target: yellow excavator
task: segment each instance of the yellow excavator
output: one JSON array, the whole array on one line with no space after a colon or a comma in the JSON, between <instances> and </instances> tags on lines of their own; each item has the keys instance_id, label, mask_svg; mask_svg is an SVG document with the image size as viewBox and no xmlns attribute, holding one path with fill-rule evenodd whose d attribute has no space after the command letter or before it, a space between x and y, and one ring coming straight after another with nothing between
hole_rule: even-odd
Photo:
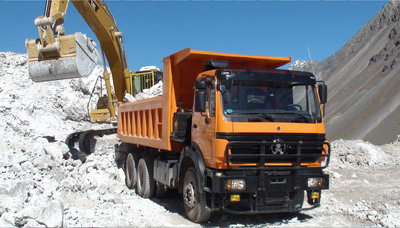
<instances>
[{"instance_id":1,"label":"yellow excavator","mask_svg":"<svg viewBox=\"0 0 400 228\"><path fill-rule=\"evenodd\" d=\"M123 102L126 93L134 95L138 92L133 85L135 82L143 85L140 90L151 87L159 80L153 80L160 73L154 70L143 72L131 72L128 67L122 39L122 33L118 28L114 19L104 1L96 0L46 0L44 15L35 19L34 23L39 32L39 39L26 39L26 47L28 52L29 74L32 80L36 82L41 82L84 77L90 74L102 56L104 67L103 78L108 96L99 97L96 109L90 111L89 117L92 122L103 122L117 124L116 108L119 102ZM96 45L93 40L79 32L72 35L65 35L64 23L69 3L72 3L77 10L92 30L98 39L102 50L101 55L97 52ZM72 151L75 144L79 141L79 149L87 154L93 153L94 136L116 133L116 128L101 130L92 130L72 133L65 141ZM107 70L104 59L107 59L111 74ZM145 80L151 83L139 83ZM149 81L149 74L152 79Z\"/></svg>"}]
</instances>

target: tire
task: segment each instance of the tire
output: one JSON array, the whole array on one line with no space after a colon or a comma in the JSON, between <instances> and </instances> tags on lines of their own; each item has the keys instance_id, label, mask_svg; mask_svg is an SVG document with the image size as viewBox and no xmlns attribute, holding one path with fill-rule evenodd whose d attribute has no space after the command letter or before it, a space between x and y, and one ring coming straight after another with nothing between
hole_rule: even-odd
<instances>
[{"instance_id":1,"label":"tire","mask_svg":"<svg viewBox=\"0 0 400 228\"><path fill-rule=\"evenodd\" d=\"M156 185L155 190L154 196L158 198L163 198L167 195L168 191L169 190L167 190L165 185L158 182Z\"/></svg>"},{"instance_id":2,"label":"tire","mask_svg":"<svg viewBox=\"0 0 400 228\"><path fill-rule=\"evenodd\" d=\"M198 180L195 169L192 167L187 170L184 178L183 189L183 202L185 211L188 218L192 221L198 223L204 222L209 220L211 214L210 210L206 206L206 196L204 192L199 190L199 185Z\"/></svg>"},{"instance_id":3,"label":"tire","mask_svg":"<svg viewBox=\"0 0 400 228\"><path fill-rule=\"evenodd\" d=\"M155 182L153 176L153 164L152 160L148 157L144 157L139 160L139 161L137 169L137 187L136 187L138 195L144 198L150 198L153 196L155 188Z\"/></svg>"},{"instance_id":4,"label":"tire","mask_svg":"<svg viewBox=\"0 0 400 228\"><path fill-rule=\"evenodd\" d=\"M133 189L136 187L137 181L137 167L136 162L133 155L130 153L129 153L126 159L125 168L125 179L126 185L129 189Z\"/></svg>"}]
</instances>

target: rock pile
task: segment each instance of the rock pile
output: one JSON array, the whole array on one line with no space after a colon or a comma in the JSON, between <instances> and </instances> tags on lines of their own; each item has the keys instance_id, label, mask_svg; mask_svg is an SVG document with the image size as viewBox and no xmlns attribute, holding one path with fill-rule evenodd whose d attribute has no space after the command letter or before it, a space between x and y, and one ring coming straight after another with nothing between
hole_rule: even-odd
<instances>
[{"instance_id":1,"label":"rock pile","mask_svg":"<svg viewBox=\"0 0 400 228\"><path fill-rule=\"evenodd\" d=\"M134 192L125 187L123 170L117 168L114 162L114 144L118 143L116 136L106 136L97 139L96 153L89 155L84 165L80 160L64 159L69 152L67 147L63 142L68 134L73 132L96 128L108 128L109 126L89 123L86 109L91 90L98 75L101 75L101 67L96 68L94 72L87 78L53 82L33 83L29 78L27 71L26 55L12 53L0 53L0 141L0 227L16 226L21 227L102 226L164 226L181 225L194 225L176 214L170 213L159 205L139 197ZM155 218L154 213L160 215Z\"/></svg>"}]
</instances>

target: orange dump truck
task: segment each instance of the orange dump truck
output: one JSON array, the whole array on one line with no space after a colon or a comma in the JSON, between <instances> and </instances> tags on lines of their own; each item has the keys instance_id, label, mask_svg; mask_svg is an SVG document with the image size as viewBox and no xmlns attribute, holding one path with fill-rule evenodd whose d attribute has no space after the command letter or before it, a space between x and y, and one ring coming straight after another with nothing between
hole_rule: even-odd
<instances>
[{"instance_id":1,"label":"orange dump truck","mask_svg":"<svg viewBox=\"0 0 400 228\"><path fill-rule=\"evenodd\" d=\"M327 86L322 82L317 81L312 73L275 69L290 62L291 58L252 56L205 52L185 49L163 59L163 96L121 104L118 109L119 114L118 135L122 142L116 150L116 160L125 170L127 187L135 188L140 196L148 198L163 196L169 188L177 188L182 192L185 211L189 219L195 222L207 221L213 211L222 211L235 214L253 214L287 212L295 212L320 206L321 190L329 188L329 176L322 171L329 164L330 146L326 139L323 120L324 105L327 99ZM303 202L306 194L309 207L303 208Z\"/></svg>"}]
</instances>

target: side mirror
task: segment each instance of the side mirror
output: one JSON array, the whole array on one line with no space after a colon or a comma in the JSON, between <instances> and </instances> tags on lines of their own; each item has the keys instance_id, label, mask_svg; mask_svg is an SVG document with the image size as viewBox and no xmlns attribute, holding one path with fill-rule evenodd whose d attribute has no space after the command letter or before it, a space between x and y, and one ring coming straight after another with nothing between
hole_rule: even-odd
<instances>
[{"instance_id":1,"label":"side mirror","mask_svg":"<svg viewBox=\"0 0 400 228\"><path fill-rule=\"evenodd\" d=\"M318 86L318 90L321 103L322 104L326 104L327 102L327 86L324 84L319 84Z\"/></svg>"},{"instance_id":2,"label":"side mirror","mask_svg":"<svg viewBox=\"0 0 400 228\"><path fill-rule=\"evenodd\" d=\"M200 89L195 92L195 112L205 112L206 108L206 102L207 98L206 95L206 90L204 89ZM197 85L197 80L196 83Z\"/></svg>"},{"instance_id":3,"label":"side mirror","mask_svg":"<svg viewBox=\"0 0 400 228\"><path fill-rule=\"evenodd\" d=\"M207 81L205 80L197 80L195 83L195 89L206 89L207 87Z\"/></svg>"}]
</instances>

